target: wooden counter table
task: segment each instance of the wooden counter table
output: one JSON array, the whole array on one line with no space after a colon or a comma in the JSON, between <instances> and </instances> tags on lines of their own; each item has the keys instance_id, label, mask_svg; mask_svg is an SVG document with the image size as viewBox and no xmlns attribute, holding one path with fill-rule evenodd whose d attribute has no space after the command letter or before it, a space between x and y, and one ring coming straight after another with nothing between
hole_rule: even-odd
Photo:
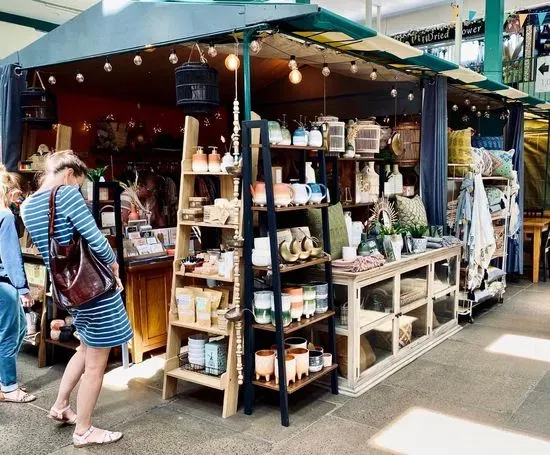
<instances>
[{"instance_id":1,"label":"wooden counter table","mask_svg":"<svg viewBox=\"0 0 550 455\"><path fill-rule=\"evenodd\" d=\"M126 306L131 325L134 331L134 337L130 344L133 363L141 363L145 352L161 348L166 346L169 308L170 300L173 264L173 257L166 257L145 262L129 261L126 265L127 278L126 283Z\"/></svg>"},{"instance_id":2,"label":"wooden counter table","mask_svg":"<svg viewBox=\"0 0 550 455\"><path fill-rule=\"evenodd\" d=\"M550 217L538 217L536 218L524 218L523 223L523 232L525 237L528 234L533 235L533 269L532 280L535 284L539 282L540 254L542 238L542 233L548 231L550 223Z\"/></svg>"}]
</instances>

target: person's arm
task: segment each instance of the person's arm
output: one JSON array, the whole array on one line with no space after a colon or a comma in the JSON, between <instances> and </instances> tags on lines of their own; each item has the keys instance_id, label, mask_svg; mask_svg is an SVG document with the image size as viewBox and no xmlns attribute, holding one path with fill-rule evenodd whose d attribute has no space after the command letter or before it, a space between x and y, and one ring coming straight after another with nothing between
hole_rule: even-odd
<instances>
[{"instance_id":1,"label":"person's arm","mask_svg":"<svg viewBox=\"0 0 550 455\"><path fill-rule=\"evenodd\" d=\"M101 261L108 265L111 265L116 262L116 257L107 240L101 232L87 207L85 202L79 191L75 188L65 187L60 194L57 210L64 214L75 228L88 243L91 249Z\"/></svg>"},{"instance_id":2,"label":"person's arm","mask_svg":"<svg viewBox=\"0 0 550 455\"><path fill-rule=\"evenodd\" d=\"M1 261L7 273L11 283L17 290L20 296L29 294L28 282L25 274L23 261L14 216L11 212L6 212L4 216L0 219L0 243Z\"/></svg>"}]
</instances>

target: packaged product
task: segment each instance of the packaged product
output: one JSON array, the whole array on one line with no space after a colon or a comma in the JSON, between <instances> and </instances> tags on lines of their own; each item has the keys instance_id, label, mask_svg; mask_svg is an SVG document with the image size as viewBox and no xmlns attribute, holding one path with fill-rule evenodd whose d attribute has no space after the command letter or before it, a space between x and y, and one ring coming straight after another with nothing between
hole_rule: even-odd
<instances>
[{"instance_id":1,"label":"packaged product","mask_svg":"<svg viewBox=\"0 0 550 455\"><path fill-rule=\"evenodd\" d=\"M207 327L211 327L211 307L210 294L203 292L197 292L195 295L196 322L198 326Z\"/></svg>"},{"instance_id":2,"label":"packaged product","mask_svg":"<svg viewBox=\"0 0 550 455\"><path fill-rule=\"evenodd\" d=\"M191 323L195 323L195 290L191 288L186 287L182 288L176 288L176 302L178 314L178 319L182 322Z\"/></svg>"},{"instance_id":3,"label":"packaged product","mask_svg":"<svg viewBox=\"0 0 550 455\"><path fill-rule=\"evenodd\" d=\"M218 318L217 311L219 308L223 297L223 293L219 291L211 289L204 289L204 293L208 295L210 299L211 317L211 324L216 327L218 323Z\"/></svg>"}]
</instances>

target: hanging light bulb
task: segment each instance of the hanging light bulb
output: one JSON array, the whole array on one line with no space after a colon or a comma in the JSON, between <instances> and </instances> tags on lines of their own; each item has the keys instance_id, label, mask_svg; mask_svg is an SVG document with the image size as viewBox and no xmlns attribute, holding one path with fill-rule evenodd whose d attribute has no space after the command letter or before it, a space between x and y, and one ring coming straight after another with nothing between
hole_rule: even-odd
<instances>
[{"instance_id":1,"label":"hanging light bulb","mask_svg":"<svg viewBox=\"0 0 550 455\"><path fill-rule=\"evenodd\" d=\"M469 98L466 98L464 102L465 105L468 106L472 103L471 102Z\"/></svg>"},{"instance_id":2,"label":"hanging light bulb","mask_svg":"<svg viewBox=\"0 0 550 455\"><path fill-rule=\"evenodd\" d=\"M50 85L55 85L57 81L56 80L55 76L53 74L49 76L48 81Z\"/></svg>"},{"instance_id":3,"label":"hanging light bulb","mask_svg":"<svg viewBox=\"0 0 550 455\"><path fill-rule=\"evenodd\" d=\"M459 108L457 104L455 104L452 106L452 110L455 112L457 112Z\"/></svg>"},{"instance_id":4,"label":"hanging light bulb","mask_svg":"<svg viewBox=\"0 0 550 455\"><path fill-rule=\"evenodd\" d=\"M407 97L410 102L412 102L414 100L415 96L414 97L414 93L411 89L411 91L409 91L409 93Z\"/></svg>"},{"instance_id":5,"label":"hanging light bulb","mask_svg":"<svg viewBox=\"0 0 550 455\"><path fill-rule=\"evenodd\" d=\"M390 120L389 116L386 116L383 121L383 122L387 124L391 121Z\"/></svg>"},{"instance_id":6,"label":"hanging light bulb","mask_svg":"<svg viewBox=\"0 0 550 455\"><path fill-rule=\"evenodd\" d=\"M398 94L397 89L393 86L390 92L391 97L396 98Z\"/></svg>"},{"instance_id":7,"label":"hanging light bulb","mask_svg":"<svg viewBox=\"0 0 550 455\"><path fill-rule=\"evenodd\" d=\"M215 58L218 54L218 52L214 45L211 43L209 46L209 47L207 52L210 57Z\"/></svg>"},{"instance_id":8,"label":"hanging light bulb","mask_svg":"<svg viewBox=\"0 0 550 455\"><path fill-rule=\"evenodd\" d=\"M477 111L477 113L476 114L479 119L482 115L482 112L481 111Z\"/></svg>"},{"instance_id":9,"label":"hanging light bulb","mask_svg":"<svg viewBox=\"0 0 550 455\"><path fill-rule=\"evenodd\" d=\"M377 69L375 68L373 68L370 74L370 79L374 81L375 80L376 80L378 76L377 71Z\"/></svg>"},{"instance_id":10,"label":"hanging light bulb","mask_svg":"<svg viewBox=\"0 0 550 455\"><path fill-rule=\"evenodd\" d=\"M326 77L330 76L330 74L331 72L327 62L323 64L322 75Z\"/></svg>"},{"instance_id":11,"label":"hanging light bulb","mask_svg":"<svg viewBox=\"0 0 550 455\"><path fill-rule=\"evenodd\" d=\"M465 123L467 123L469 120L469 116L466 114L465 113L462 117L462 121Z\"/></svg>"},{"instance_id":12,"label":"hanging light bulb","mask_svg":"<svg viewBox=\"0 0 550 455\"><path fill-rule=\"evenodd\" d=\"M76 81L79 83L83 83L84 81L84 77L82 73L78 72L77 71L76 77Z\"/></svg>"},{"instance_id":13,"label":"hanging light bulb","mask_svg":"<svg viewBox=\"0 0 550 455\"><path fill-rule=\"evenodd\" d=\"M351 64L350 68L350 72L353 74L357 74L359 70L358 66L357 65L356 61L352 61Z\"/></svg>"},{"instance_id":14,"label":"hanging light bulb","mask_svg":"<svg viewBox=\"0 0 550 455\"><path fill-rule=\"evenodd\" d=\"M299 84L302 80L302 75L299 69L293 69L289 74L289 79L292 84Z\"/></svg>"},{"instance_id":15,"label":"hanging light bulb","mask_svg":"<svg viewBox=\"0 0 550 455\"><path fill-rule=\"evenodd\" d=\"M227 69L231 71L235 71L239 69L240 65L240 60L237 55L236 56L233 52L226 57L225 61L225 65Z\"/></svg>"},{"instance_id":16,"label":"hanging light bulb","mask_svg":"<svg viewBox=\"0 0 550 455\"><path fill-rule=\"evenodd\" d=\"M491 107L491 105L489 104L487 104L486 109L488 111L490 111Z\"/></svg>"},{"instance_id":17,"label":"hanging light bulb","mask_svg":"<svg viewBox=\"0 0 550 455\"><path fill-rule=\"evenodd\" d=\"M250 42L249 47L250 51L254 53L254 54L258 54L260 51L262 47L261 41L259 39L255 39Z\"/></svg>"},{"instance_id":18,"label":"hanging light bulb","mask_svg":"<svg viewBox=\"0 0 550 455\"><path fill-rule=\"evenodd\" d=\"M298 67L295 56L291 54L288 64L289 69L293 70L298 68Z\"/></svg>"},{"instance_id":19,"label":"hanging light bulb","mask_svg":"<svg viewBox=\"0 0 550 455\"><path fill-rule=\"evenodd\" d=\"M142 63L142 58L139 53L136 53L135 57L134 57L133 61L136 66L140 66Z\"/></svg>"},{"instance_id":20,"label":"hanging light bulb","mask_svg":"<svg viewBox=\"0 0 550 455\"><path fill-rule=\"evenodd\" d=\"M108 58L107 58L104 65L104 71L109 73L111 72L113 68L111 63L109 62Z\"/></svg>"},{"instance_id":21,"label":"hanging light bulb","mask_svg":"<svg viewBox=\"0 0 550 455\"><path fill-rule=\"evenodd\" d=\"M484 116L487 120L488 119L491 117L490 111L486 111L484 114Z\"/></svg>"},{"instance_id":22,"label":"hanging light bulb","mask_svg":"<svg viewBox=\"0 0 550 455\"><path fill-rule=\"evenodd\" d=\"M471 111L474 112L476 112L477 111L477 107L474 105L471 106Z\"/></svg>"},{"instance_id":23,"label":"hanging light bulb","mask_svg":"<svg viewBox=\"0 0 550 455\"><path fill-rule=\"evenodd\" d=\"M178 63L178 57L176 53L175 49L172 48L169 57L169 62L174 65Z\"/></svg>"}]
</instances>

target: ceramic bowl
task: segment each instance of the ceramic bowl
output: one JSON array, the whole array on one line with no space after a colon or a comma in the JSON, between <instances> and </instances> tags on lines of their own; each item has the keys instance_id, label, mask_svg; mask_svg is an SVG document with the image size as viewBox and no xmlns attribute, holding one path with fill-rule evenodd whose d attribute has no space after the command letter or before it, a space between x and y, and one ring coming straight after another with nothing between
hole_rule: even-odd
<instances>
[{"instance_id":1,"label":"ceramic bowl","mask_svg":"<svg viewBox=\"0 0 550 455\"><path fill-rule=\"evenodd\" d=\"M195 334L189 336L188 341L189 346L195 345L196 346L204 346L208 340L209 339L208 335L204 334Z\"/></svg>"},{"instance_id":2,"label":"ceramic bowl","mask_svg":"<svg viewBox=\"0 0 550 455\"><path fill-rule=\"evenodd\" d=\"M269 237L257 237L259 238L254 238L254 248L257 250L261 250L269 252L270 250L270 244Z\"/></svg>"},{"instance_id":3,"label":"ceramic bowl","mask_svg":"<svg viewBox=\"0 0 550 455\"><path fill-rule=\"evenodd\" d=\"M309 371L312 373L321 371L323 368L323 353L320 351L309 351Z\"/></svg>"},{"instance_id":4,"label":"ceramic bowl","mask_svg":"<svg viewBox=\"0 0 550 455\"><path fill-rule=\"evenodd\" d=\"M253 249L252 252L252 261L253 265L260 267L266 267L270 265L271 263L271 257L269 251L268 251Z\"/></svg>"},{"instance_id":5,"label":"ceramic bowl","mask_svg":"<svg viewBox=\"0 0 550 455\"><path fill-rule=\"evenodd\" d=\"M290 337L285 339L285 344L287 344L292 348L303 348L307 349L307 341L305 338L299 337Z\"/></svg>"}]
</instances>

